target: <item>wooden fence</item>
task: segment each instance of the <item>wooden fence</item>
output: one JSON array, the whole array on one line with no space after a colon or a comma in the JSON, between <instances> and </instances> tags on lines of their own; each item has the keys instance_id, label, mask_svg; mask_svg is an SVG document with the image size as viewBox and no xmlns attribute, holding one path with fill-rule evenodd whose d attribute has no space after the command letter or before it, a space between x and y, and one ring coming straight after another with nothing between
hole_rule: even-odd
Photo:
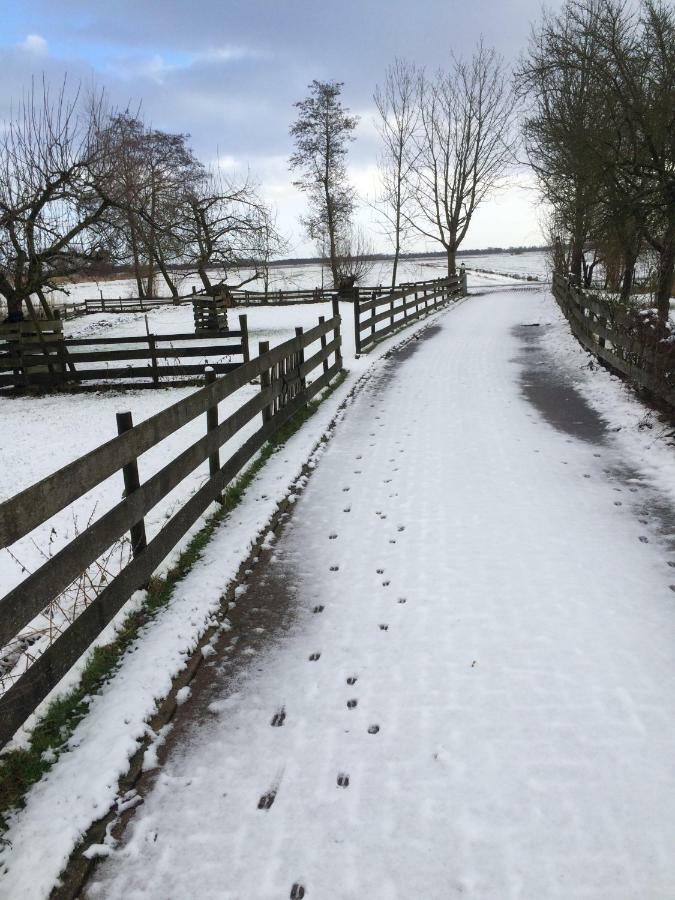
<instances>
[{"instance_id":1,"label":"wooden fence","mask_svg":"<svg viewBox=\"0 0 675 900\"><path fill-rule=\"evenodd\" d=\"M0 746L4 745L134 593L145 584L182 537L262 446L297 412L342 370L340 316L335 303L332 317L309 330L297 329L295 337L270 350L267 343L259 344L259 355L220 379L207 371L206 386L134 427L129 413L117 414L119 435L0 505L0 548L9 547L110 477L119 474L125 490L124 498L100 517L0 599L0 647L6 646L126 533L130 532L133 557L82 612L0 697ZM138 457L202 414L205 418L205 434L143 482L139 478ZM209 460L209 478L150 539L146 537L144 516L205 461ZM256 378L260 378L260 390L219 423L218 405ZM246 425L260 415L261 426L222 461L221 448ZM313 344L320 348L305 359L305 350Z\"/></svg>"},{"instance_id":2,"label":"wooden fence","mask_svg":"<svg viewBox=\"0 0 675 900\"><path fill-rule=\"evenodd\" d=\"M379 341L397 329L457 299L466 293L466 277L452 276L445 278L399 285L394 289L375 289L359 288L354 299L354 321L355 349L357 355L370 349Z\"/></svg>"},{"instance_id":3,"label":"wooden fence","mask_svg":"<svg viewBox=\"0 0 675 900\"><path fill-rule=\"evenodd\" d=\"M658 328L635 310L598 295L585 293L572 284L563 274L553 274L553 294L570 325L572 331L581 344L605 364L639 388L645 389L670 407L675 408L675 347L671 342L660 340Z\"/></svg>"},{"instance_id":4,"label":"wooden fence","mask_svg":"<svg viewBox=\"0 0 675 900\"><path fill-rule=\"evenodd\" d=\"M155 308L174 304L173 298L169 297L137 298L106 298L102 297L95 299L86 299L82 302L83 314L102 313L144 312Z\"/></svg>"},{"instance_id":5,"label":"wooden fence","mask_svg":"<svg viewBox=\"0 0 675 900\"><path fill-rule=\"evenodd\" d=\"M203 374L205 362L211 365L217 374L225 374L249 359L247 315L239 315L240 330L178 334L62 339L46 342L33 335L14 337L8 333L0 347L0 388L51 387L88 382L113 381L117 384L129 382L138 387L166 385ZM223 361L224 357L241 357L236 360Z\"/></svg>"}]
</instances>

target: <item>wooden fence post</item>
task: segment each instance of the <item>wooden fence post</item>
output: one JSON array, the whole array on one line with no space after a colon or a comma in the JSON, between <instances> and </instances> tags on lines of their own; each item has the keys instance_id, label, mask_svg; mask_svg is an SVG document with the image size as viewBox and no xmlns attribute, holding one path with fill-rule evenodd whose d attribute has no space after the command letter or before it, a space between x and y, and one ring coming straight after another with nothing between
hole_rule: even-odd
<instances>
[{"instance_id":1,"label":"wooden fence post","mask_svg":"<svg viewBox=\"0 0 675 900\"><path fill-rule=\"evenodd\" d=\"M123 476L126 498L140 488L140 483L137 459L134 459L123 467ZM134 558L146 548L147 542L144 520L142 517L138 522L131 526L130 533L132 553ZM116 413L118 436L133 428L132 412L128 411Z\"/></svg>"},{"instance_id":2,"label":"wooden fence post","mask_svg":"<svg viewBox=\"0 0 675 900\"><path fill-rule=\"evenodd\" d=\"M147 336L151 357L152 380L154 385L157 386L159 382L157 357L156 352L156 337L152 334L148 334ZM146 327L147 325L147 316L146 318Z\"/></svg>"},{"instance_id":3,"label":"wooden fence post","mask_svg":"<svg viewBox=\"0 0 675 900\"><path fill-rule=\"evenodd\" d=\"M337 297L332 298L332 307L333 317L340 320L340 314L339 301ZM335 361L341 371L343 367L341 346L339 344L335 352ZM335 338L340 337L341 331L341 327L339 323L335 328L333 333Z\"/></svg>"},{"instance_id":4,"label":"wooden fence post","mask_svg":"<svg viewBox=\"0 0 675 900\"><path fill-rule=\"evenodd\" d=\"M249 342L247 319L247 314L240 314L239 317L240 329L242 333L241 341L242 347L243 362L246 363L250 361Z\"/></svg>"},{"instance_id":5,"label":"wooden fence post","mask_svg":"<svg viewBox=\"0 0 675 900\"><path fill-rule=\"evenodd\" d=\"M298 369L298 374L300 378L300 391L305 392L306 388L306 379L304 375L300 375L299 369L305 361L304 347L303 349L302 345L296 355L296 366ZM302 341L304 331L304 327L296 327L295 332L296 338Z\"/></svg>"},{"instance_id":6,"label":"wooden fence post","mask_svg":"<svg viewBox=\"0 0 675 900\"><path fill-rule=\"evenodd\" d=\"M207 434L215 431L218 427L218 403L212 401L210 396L206 412ZM216 449L213 453L209 455L209 474L212 479L220 470L220 462L219 449ZM215 370L208 365L205 369L205 381L207 386L215 383L216 379L216 375ZM222 504L223 500L222 494L217 494L216 501Z\"/></svg>"},{"instance_id":7,"label":"wooden fence post","mask_svg":"<svg viewBox=\"0 0 675 900\"><path fill-rule=\"evenodd\" d=\"M373 304L371 311L371 336L373 340L375 338L376 326L375 320L376 316L377 307L375 304L377 294L374 290L371 294L371 300Z\"/></svg>"},{"instance_id":8,"label":"wooden fence post","mask_svg":"<svg viewBox=\"0 0 675 900\"><path fill-rule=\"evenodd\" d=\"M322 350L325 350L327 343L326 335L322 334L320 340L320 345ZM328 360L326 357L323 361L323 373L326 374L329 368ZM325 323L325 316L319 316L319 324L322 325Z\"/></svg>"},{"instance_id":9,"label":"wooden fence post","mask_svg":"<svg viewBox=\"0 0 675 900\"><path fill-rule=\"evenodd\" d=\"M260 378L261 386L261 392L270 387L271 383L270 368L265 368L261 370ZM272 416L272 405L270 404L263 408L262 415L263 424L265 424L271 420ZM269 341L264 341L258 343L258 354L260 358L269 351Z\"/></svg>"},{"instance_id":10,"label":"wooden fence post","mask_svg":"<svg viewBox=\"0 0 675 900\"><path fill-rule=\"evenodd\" d=\"M354 323L355 355L358 357L361 353L360 324L360 306L358 293L355 293L353 301Z\"/></svg>"}]
</instances>

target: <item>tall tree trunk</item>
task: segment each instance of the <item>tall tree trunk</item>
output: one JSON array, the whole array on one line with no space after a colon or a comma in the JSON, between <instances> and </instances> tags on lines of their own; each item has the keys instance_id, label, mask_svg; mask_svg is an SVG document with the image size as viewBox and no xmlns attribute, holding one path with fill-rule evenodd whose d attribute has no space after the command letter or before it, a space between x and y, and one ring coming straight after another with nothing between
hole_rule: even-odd
<instances>
[{"instance_id":1,"label":"tall tree trunk","mask_svg":"<svg viewBox=\"0 0 675 900\"><path fill-rule=\"evenodd\" d=\"M623 273L620 297L622 302L627 303L630 297L634 281L635 267L637 260L638 253L632 246L624 252L624 269Z\"/></svg>"},{"instance_id":2,"label":"tall tree trunk","mask_svg":"<svg viewBox=\"0 0 675 900\"><path fill-rule=\"evenodd\" d=\"M179 297L178 290L169 273L161 253L156 253L156 262L166 284L167 285L174 300L175 300Z\"/></svg>"},{"instance_id":3,"label":"tall tree trunk","mask_svg":"<svg viewBox=\"0 0 675 900\"><path fill-rule=\"evenodd\" d=\"M447 275L451 276L456 274L456 248L454 244L446 248L447 256Z\"/></svg>"},{"instance_id":4,"label":"tall tree trunk","mask_svg":"<svg viewBox=\"0 0 675 900\"><path fill-rule=\"evenodd\" d=\"M8 312L7 319L8 322L15 322L23 320L23 299L21 295L15 292L6 294L7 308Z\"/></svg>"},{"instance_id":5,"label":"tall tree trunk","mask_svg":"<svg viewBox=\"0 0 675 900\"><path fill-rule=\"evenodd\" d=\"M669 226L663 242L663 248L659 256L659 261L655 299L660 323L665 326L668 321L670 310L670 301L675 273L675 222Z\"/></svg>"},{"instance_id":6,"label":"tall tree trunk","mask_svg":"<svg viewBox=\"0 0 675 900\"><path fill-rule=\"evenodd\" d=\"M128 219L130 228L130 240L132 255L132 262L134 274L137 286L138 297L142 299L145 295L140 261L138 247L138 237L133 215L129 215Z\"/></svg>"}]
</instances>

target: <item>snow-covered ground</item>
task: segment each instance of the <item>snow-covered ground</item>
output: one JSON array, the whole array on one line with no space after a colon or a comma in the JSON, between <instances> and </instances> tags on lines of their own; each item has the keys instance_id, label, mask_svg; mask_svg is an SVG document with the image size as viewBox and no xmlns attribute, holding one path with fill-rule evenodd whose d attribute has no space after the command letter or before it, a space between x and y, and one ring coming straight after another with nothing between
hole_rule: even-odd
<instances>
[{"instance_id":1,"label":"snow-covered ground","mask_svg":"<svg viewBox=\"0 0 675 900\"><path fill-rule=\"evenodd\" d=\"M130 410L136 424L195 391L194 387L70 394L57 393L38 396L0 397L0 415L2 419L2 440L0 444L0 500L11 496L80 456L116 434L115 412ZM120 500L123 488L121 476L109 479L82 498L67 512L58 515L11 549L23 566L32 569L51 544L52 553L72 537L75 527L82 528L94 511L96 518ZM317 324L319 315L332 316L331 304L303 304L296 307L242 308L249 318L251 355L257 355L259 342L265 340L273 347L294 336L297 325L308 329ZM110 337L145 334L145 321L143 315L129 314L117 315L106 314L66 322L66 333L73 336L105 335ZM205 420L197 418L140 458L141 477L147 478L201 435L205 429ZM194 472L149 514L147 521L148 535L156 533L168 513L201 485L209 471L205 464ZM154 310L148 314L149 327L156 334L190 332L193 328L191 308L167 307ZM0 554L0 596L21 580L21 567L4 549ZM350 304L342 304L343 351L346 359L353 355L353 316ZM249 384L219 406L221 419L231 413L260 389ZM228 444L235 449L256 426L253 422ZM308 357L318 347L307 350Z\"/></svg>"},{"instance_id":2,"label":"snow-covered ground","mask_svg":"<svg viewBox=\"0 0 675 900\"><path fill-rule=\"evenodd\" d=\"M461 256L457 259L468 267L477 267L507 274L546 276L549 268L546 251L534 251L520 254L503 253ZM98 281L94 280L79 282L51 295L49 300L57 305L64 303L80 303L87 299L137 297L137 287L133 278ZM315 264L281 266L270 268L270 290L308 289L330 284L330 275L320 264ZM443 257L433 256L411 260L403 260L399 264L396 282L426 280L443 276L447 270ZM368 285L390 284L392 266L391 261L378 261L373 264L365 279ZM181 295L188 295L194 285L201 290L201 283L195 275L180 278L177 285ZM228 279L234 285L254 275L252 271L245 269ZM159 296L169 296L169 291L159 278L156 285L156 291ZM263 291L262 281L247 283L246 288L255 291Z\"/></svg>"},{"instance_id":3,"label":"snow-covered ground","mask_svg":"<svg viewBox=\"0 0 675 900\"><path fill-rule=\"evenodd\" d=\"M545 291L496 287L436 318L438 332L411 344L404 356L375 360L317 463L266 568L251 575L255 604L265 606L281 587L293 614L262 651L244 647L253 662L237 680L228 677L227 651L215 663L197 723L189 702L182 706L168 760L118 848L110 842L97 852L111 854L88 889L90 897L287 897L302 884L308 898L397 897L547 898L671 898L675 881L675 790L673 702L675 698L675 621L663 503L653 508L654 486L675 503L672 447L663 429L639 427L646 410L617 379L589 366ZM0 897L45 898L70 850L91 821L112 805L117 778L144 731L143 722L186 654L273 506L288 487L365 363L359 360L348 382L264 469L235 515L219 529L204 556L92 706L48 778L29 792L26 808L10 822ZM537 383L552 390L534 403L527 390ZM569 386L583 393L590 406L576 405ZM283 726L270 725L283 708Z\"/></svg>"}]
</instances>

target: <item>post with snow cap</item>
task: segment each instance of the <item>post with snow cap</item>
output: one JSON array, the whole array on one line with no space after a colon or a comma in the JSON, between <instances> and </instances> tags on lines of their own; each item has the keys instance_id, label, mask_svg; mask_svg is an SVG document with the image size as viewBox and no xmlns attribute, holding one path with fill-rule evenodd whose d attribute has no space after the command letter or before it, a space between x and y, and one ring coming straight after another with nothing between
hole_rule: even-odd
<instances>
[{"instance_id":1,"label":"post with snow cap","mask_svg":"<svg viewBox=\"0 0 675 900\"><path fill-rule=\"evenodd\" d=\"M207 401L206 419L207 425L207 437L218 429L218 402L215 395L216 391L213 386L216 381L216 375L215 371L210 365L205 368L205 380L209 395ZM209 455L209 475L212 478L218 474L220 470L220 460L218 446ZM222 504L223 498L220 492L215 499Z\"/></svg>"},{"instance_id":2,"label":"post with snow cap","mask_svg":"<svg viewBox=\"0 0 675 900\"><path fill-rule=\"evenodd\" d=\"M122 468L126 499L140 488L140 480L137 459L135 458ZM133 524L130 529L130 535L132 554L134 558L146 548L147 542L144 520L142 516L139 521ZM122 435L133 428L132 412L128 411L116 413L118 435Z\"/></svg>"}]
</instances>

